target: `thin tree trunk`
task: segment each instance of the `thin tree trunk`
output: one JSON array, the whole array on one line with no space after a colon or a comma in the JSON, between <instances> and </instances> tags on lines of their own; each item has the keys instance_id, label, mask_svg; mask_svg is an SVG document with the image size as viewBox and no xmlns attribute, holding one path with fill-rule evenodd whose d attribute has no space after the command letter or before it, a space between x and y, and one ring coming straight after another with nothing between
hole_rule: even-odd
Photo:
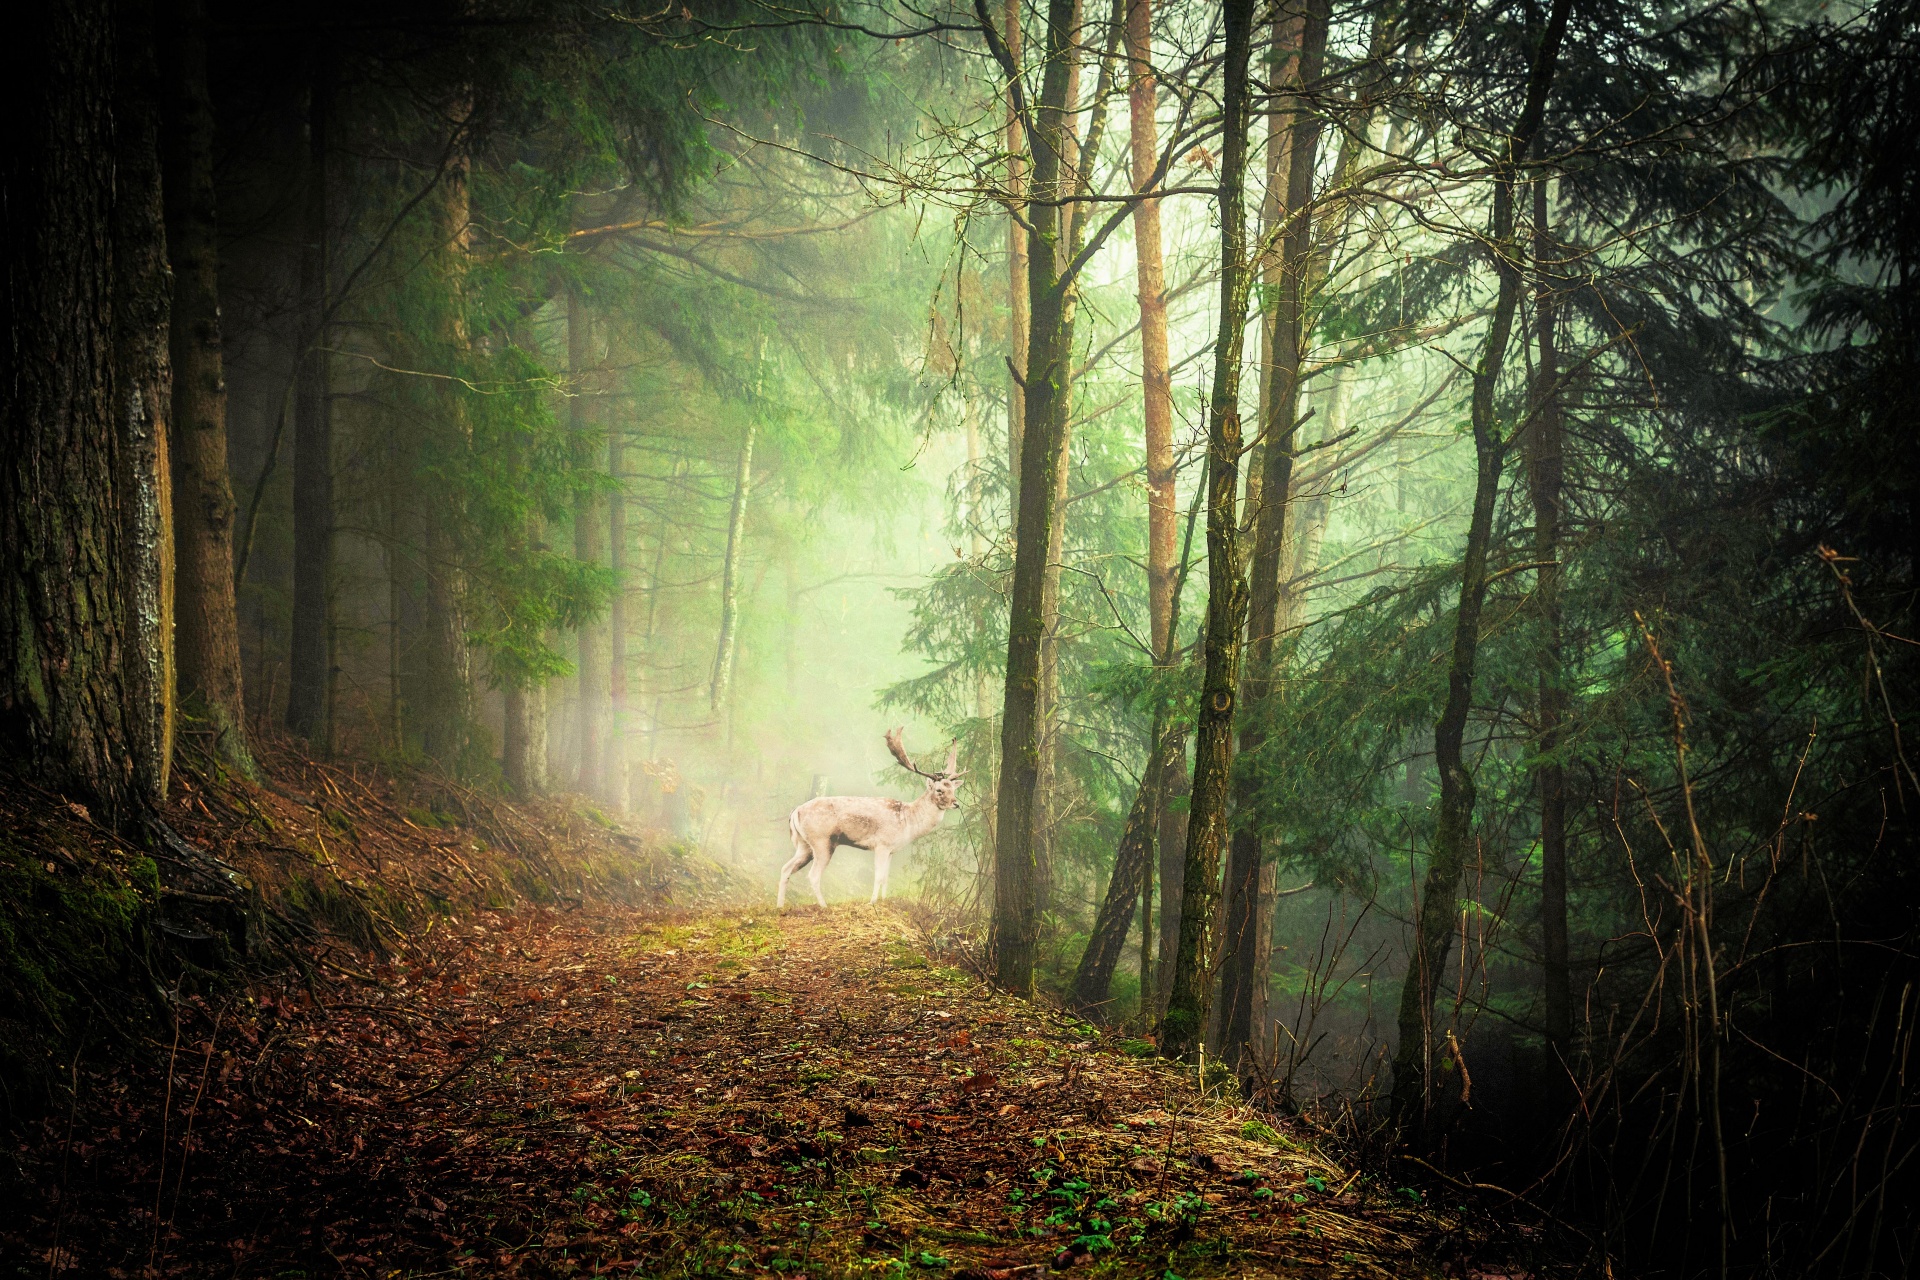
<instances>
[{"instance_id":1,"label":"thin tree trunk","mask_svg":"<svg viewBox=\"0 0 1920 1280\"><path fill-rule=\"evenodd\" d=\"M386 542L384 559L388 586L387 623L388 731L393 749L397 752L405 751L404 678L402 631L406 588L402 573L403 538L402 493L406 487L398 420L389 422L385 453L387 471L385 491Z\"/></svg>"},{"instance_id":2,"label":"thin tree trunk","mask_svg":"<svg viewBox=\"0 0 1920 1280\"><path fill-rule=\"evenodd\" d=\"M1566 812L1564 767L1553 757L1560 744L1567 699L1563 669L1559 555L1564 466L1553 283L1548 265L1553 259L1547 180L1533 182L1535 369L1530 404L1532 423L1526 435L1530 488L1535 517L1534 560L1537 565L1536 596L1542 629L1539 656L1539 752L1543 762L1536 770L1540 789L1542 870L1541 906L1542 962L1546 1032L1550 1048L1565 1064L1571 1052L1572 1016L1567 910Z\"/></svg>"},{"instance_id":3,"label":"thin tree trunk","mask_svg":"<svg viewBox=\"0 0 1920 1280\"><path fill-rule=\"evenodd\" d=\"M752 462L757 422L749 417L737 457L735 481L729 516L727 540L723 563L719 632L710 690L710 707L716 715L724 716L730 713L730 700L738 633L740 564L752 479Z\"/></svg>"},{"instance_id":4,"label":"thin tree trunk","mask_svg":"<svg viewBox=\"0 0 1920 1280\"><path fill-rule=\"evenodd\" d=\"M1271 117L1268 142L1269 182L1286 181L1284 193L1269 196L1270 228L1284 228L1277 264L1269 342L1260 500L1254 518L1239 744L1242 755L1264 747L1264 707L1272 688L1271 671L1278 624L1300 397L1300 376L1310 326L1306 271L1312 244L1313 187L1322 123L1300 94L1320 78L1330 14L1329 0L1309 0L1303 15L1275 22L1274 39L1280 84L1292 90ZM1236 1068L1265 1021L1268 914L1261 887L1272 879L1264 870L1264 843L1258 829L1256 783L1243 770L1235 785L1235 815L1225 879L1226 905L1218 1052L1221 1060Z\"/></svg>"},{"instance_id":5,"label":"thin tree trunk","mask_svg":"<svg viewBox=\"0 0 1920 1280\"><path fill-rule=\"evenodd\" d=\"M175 636L180 700L212 729L214 755L243 776L253 777L254 765L246 737L242 674L234 584L233 535L236 510L227 463L226 396L223 367L213 169L214 124L207 86L206 14L204 0L175 0L167 22L163 144L168 249L174 274L170 352L173 370L171 453L175 544Z\"/></svg>"},{"instance_id":6,"label":"thin tree trunk","mask_svg":"<svg viewBox=\"0 0 1920 1280\"><path fill-rule=\"evenodd\" d=\"M1132 214L1136 254L1136 278L1142 352L1143 411L1148 499L1148 577L1151 642L1156 655L1169 652L1168 631L1174 583L1178 517L1173 442L1173 419L1160 206L1158 198L1139 201ZM1136 191L1144 189L1156 169L1159 146L1156 117L1157 87L1152 64L1152 0L1128 0L1123 33L1128 61L1131 177Z\"/></svg>"},{"instance_id":7,"label":"thin tree trunk","mask_svg":"<svg viewBox=\"0 0 1920 1280\"><path fill-rule=\"evenodd\" d=\"M1070 1004L1082 1013L1097 1014L1107 1002L1111 981L1133 921L1133 905L1151 878L1156 797L1152 779L1164 775L1168 760L1176 753L1184 751L1184 736L1157 715L1152 728L1153 748L1125 822L1112 873L1091 934L1077 968L1071 989Z\"/></svg>"},{"instance_id":8,"label":"thin tree trunk","mask_svg":"<svg viewBox=\"0 0 1920 1280\"><path fill-rule=\"evenodd\" d=\"M1172 961L1178 950L1185 870L1185 846L1190 817L1187 806L1177 803L1191 796L1191 778L1184 749L1171 757L1161 782L1156 828L1159 894L1156 980L1151 1009L1156 1022L1171 994L1174 968Z\"/></svg>"},{"instance_id":9,"label":"thin tree trunk","mask_svg":"<svg viewBox=\"0 0 1920 1280\"><path fill-rule=\"evenodd\" d=\"M1171 384L1160 200L1142 200L1133 211L1138 308L1140 320L1144 435L1148 501L1147 571L1151 644L1156 657L1171 654L1176 532L1178 523ZM1157 86L1152 59L1152 0L1127 0L1123 35L1128 62L1131 177L1136 191L1145 189L1156 169L1159 146L1156 112ZM1183 854L1174 839L1177 820L1167 804L1171 786L1184 771L1184 748L1166 754L1160 771L1143 777L1143 786L1153 789L1153 838L1162 864ZM1150 858L1142 880L1141 997L1143 1021L1156 1006L1153 966L1153 866ZM1167 916L1169 887L1177 894L1178 880L1162 873L1163 919L1178 918Z\"/></svg>"},{"instance_id":10,"label":"thin tree trunk","mask_svg":"<svg viewBox=\"0 0 1920 1280\"><path fill-rule=\"evenodd\" d=\"M418 718L424 752L453 774L466 771L474 728L472 654L468 636L466 549L459 535L464 522L463 495L448 486L436 485L432 497L443 506L430 516L426 535L428 632L430 663L428 704ZM455 148L442 175L438 209L443 297L438 337L446 358L457 367L464 364L471 339L466 314L466 290L471 254L471 157L463 144ZM473 448L466 389L454 381L440 383L445 450L462 455ZM470 96L454 100L452 115L459 121L472 111Z\"/></svg>"},{"instance_id":11,"label":"thin tree trunk","mask_svg":"<svg viewBox=\"0 0 1920 1280\"><path fill-rule=\"evenodd\" d=\"M610 722L605 767L607 792L604 799L616 812L626 813L630 806L630 761L626 743L628 679L627 668L627 639L628 631L626 570L628 546L624 482L624 439L618 429L609 428L608 465L612 487L608 496L609 559L613 582L608 618L609 690Z\"/></svg>"},{"instance_id":12,"label":"thin tree trunk","mask_svg":"<svg viewBox=\"0 0 1920 1280\"><path fill-rule=\"evenodd\" d=\"M1209 419L1208 527L1209 591L1204 677L1196 733L1196 768L1185 864L1179 949L1174 958L1174 979L1158 1043L1163 1056L1185 1060L1199 1051L1213 1000L1216 908L1221 855L1228 833L1228 809L1241 633L1247 601L1239 570L1237 509L1242 435L1238 404L1244 328L1250 277L1246 264L1244 182L1247 149L1252 0L1227 0L1224 8L1225 46L1219 212L1221 227L1221 295Z\"/></svg>"},{"instance_id":13,"label":"thin tree trunk","mask_svg":"<svg viewBox=\"0 0 1920 1280\"><path fill-rule=\"evenodd\" d=\"M1042 96L1034 119L1032 204L1026 207L1032 229L1028 277L1030 327L1018 487L1015 558L1010 606L997 819L995 897L989 944L995 982L1020 994L1030 990L1037 944L1035 810L1042 728L1040 717L1041 651L1046 622L1043 597L1056 495L1060 440L1065 430L1072 345L1074 280L1061 271L1067 226L1057 199L1064 188L1063 160L1075 7L1071 0L1049 0ZM995 33L989 36L1004 71L1009 69L1006 48ZM987 26L983 0L976 0L977 11Z\"/></svg>"},{"instance_id":14,"label":"thin tree trunk","mask_svg":"<svg viewBox=\"0 0 1920 1280\"><path fill-rule=\"evenodd\" d=\"M988 549L984 523L983 496L983 449L978 417L973 399L969 396L963 406L968 454L968 494L971 558L975 566L984 565ZM977 856L976 899L984 904L990 892L990 875L995 825L994 793L991 777L981 781L982 793L980 831L984 847ZM990 723L993 714L990 676L981 671L974 678L974 718L983 725ZM983 651L990 642L988 635L988 610L983 599L975 611L974 627L978 643Z\"/></svg>"},{"instance_id":15,"label":"thin tree trunk","mask_svg":"<svg viewBox=\"0 0 1920 1280\"><path fill-rule=\"evenodd\" d=\"M1401 992L1392 1089L1393 1112L1402 1124L1419 1124L1425 1117L1432 1043L1430 1015L1448 955L1458 911L1457 893L1471 850L1475 784L1464 757L1464 735L1471 704L1493 521L1508 441L1500 432L1496 398L1523 281L1515 237L1515 185L1542 116L1572 0L1555 0L1529 74L1525 105L1494 177L1492 223L1489 241L1499 279L1494 306L1472 380L1470 420L1476 453L1476 485L1462 569L1446 701L1434 729L1434 752L1441 785L1432 851L1416 917L1416 931Z\"/></svg>"},{"instance_id":16,"label":"thin tree trunk","mask_svg":"<svg viewBox=\"0 0 1920 1280\"><path fill-rule=\"evenodd\" d=\"M293 493L294 556L291 648L286 726L291 732L315 745L325 743L328 683L332 663L329 591L333 534L331 395L329 383L328 279L329 269L328 132L333 86L332 56L324 49L314 52L308 99L308 149L302 217L298 307L305 327L295 391Z\"/></svg>"},{"instance_id":17,"label":"thin tree trunk","mask_svg":"<svg viewBox=\"0 0 1920 1280\"><path fill-rule=\"evenodd\" d=\"M598 799L604 792L604 777L609 663L604 623L590 620L578 628L577 682L578 692L575 721L577 755L575 785L579 792ZM568 424L576 455L584 465L599 463L602 446L587 416L585 383L590 361L590 319L585 299L577 289L568 290L567 347L569 389ZM605 525L598 495L583 485L576 501L574 515L574 555L581 562L597 566L603 562Z\"/></svg>"},{"instance_id":18,"label":"thin tree trunk","mask_svg":"<svg viewBox=\"0 0 1920 1280\"><path fill-rule=\"evenodd\" d=\"M0 156L0 253L9 285L0 295L9 363L0 385L0 748L43 786L91 806L102 824L127 828L155 810L165 795L171 689L166 450L168 285L146 30L131 6L58 0L20 13L12 24L0 87L13 131Z\"/></svg>"},{"instance_id":19,"label":"thin tree trunk","mask_svg":"<svg viewBox=\"0 0 1920 1280\"><path fill-rule=\"evenodd\" d=\"M1037 869L1036 912L1043 917L1050 904L1063 799L1059 793L1063 739L1060 718L1061 696L1061 620L1059 599L1065 552L1065 525L1071 449L1071 369L1062 377L1061 404L1062 425L1056 443L1055 490L1043 600L1046 621L1042 652L1041 708L1042 746L1036 797ZM1084 0L1075 0L1073 48L1066 93L1070 111L1063 133L1063 179L1076 198L1089 191L1092 160L1082 165L1083 151L1072 122L1079 108L1082 67L1078 52L1084 27ZM1095 157L1101 143L1112 88L1113 58L1119 43L1123 0L1115 4L1098 73L1084 156ZM1062 264L1076 256L1083 244L1086 218L1077 214L1078 205L1070 203L1062 208L1064 250L1059 254Z\"/></svg>"},{"instance_id":20,"label":"thin tree trunk","mask_svg":"<svg viewBox=\"0 0 1920 1280\"><path fill-rule=\"evenodd\" d=\"M1027 161L1022 123L1010 97L1006 130L1007 188L1011 201L1007 228L1009 323L1008 471L1010 503L1017 508L1025 413L1025 387L1030 329L1028 286L1028 239L1018 198L1025 188ZM1016 66L1022 65L1022 0L1006 0L1002 31L1009 59Z\"/></svg>"}]
</instances>

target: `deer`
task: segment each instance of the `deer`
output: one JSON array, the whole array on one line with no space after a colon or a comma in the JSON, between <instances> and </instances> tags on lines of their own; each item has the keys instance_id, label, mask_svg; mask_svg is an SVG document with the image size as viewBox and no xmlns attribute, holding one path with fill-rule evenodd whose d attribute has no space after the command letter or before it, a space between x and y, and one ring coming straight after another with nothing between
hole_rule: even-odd
<instances>
[{"instance_id":1,"label":"deer","mask_svg":"<svg viewBox=\"0 0 1920 1280\"><path fill-rule=\"evenodd\" d=\"M822 887L823 874L835 850L842 845L873 851L875 880L870 902L878 902L886 896L891 855L938 825L948 810L958 807L957 792L963 772L957 770L957 737L950 745L945 767L937 772L926 772L915 765L902 744L903 725L884 735L891 753L905 769L927 780L922 797L910 803L887 798L856 796L823 796L805 802L793 810L788 821L795 853L782 869L776 903L783 909L789 879L801 868L808 867L810 884L821 907L827 906Z\"/></svg>"}]
</instances>

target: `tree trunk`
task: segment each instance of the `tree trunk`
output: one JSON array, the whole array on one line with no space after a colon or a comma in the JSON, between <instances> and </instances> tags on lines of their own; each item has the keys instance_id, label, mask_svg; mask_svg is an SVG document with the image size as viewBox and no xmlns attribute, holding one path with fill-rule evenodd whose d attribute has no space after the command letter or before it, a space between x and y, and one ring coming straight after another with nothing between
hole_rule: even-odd
<instances>
[{"instance_id":1,"label":"tree trunk","mask_svg":"<svg viewBox=\"0 0 1920 1280\"><path fill-rule=\"evenodd\" d=\"M174 275L169 349L173 371L170 445L175 543L175 634L179 699L212 730L214 755L243 776L255 775L246 735L232 544L235 508L227 461L226 392L224 380L213 171L214 124L207 86L206 14L204 0L175 0L167 21L163 145L167 240Z\"/></svg>"},{"instance_id":2,"label":"tree trunk","mask_svg":"<svg viewBox=\"0 0 1920 1280\"><path fill-rule=\"evenodd\" d=\"M505 706L502 761L503 778L514 795L524 798L540 795L546 788L546 702L544 681L527 686L509 684L504 691Z\"/></svg>"},{"instance_id":3,"label":"tree trunk","mask_svg":"<svg viewBox=\"0 0 1920 1280\"><path fill-rule=\"evenodd\" d=\"M1140 201L1133 211L1137 293L1141 335L1144 438L1148 501L1147 570L1151 645L1157 660L1173 652L1172 623L1176 533L1178 523L1170 366L1160 205L1158 198ZM1156 114L1157 84L1152 65L1152 0L1127 0L1123 34L1127 58L1131 176L1135 191L1145 189L1157 167L1159 145ZM1145 775L1142 785L1154 789L1151 811L1154 841L1162 864L1180 851L1171 839L1175 816L1168 811L1169 784L1184 766L1184 749L1168 753L1159 772ZM1153 868L1149 859L1142 882L1141 997L1143 1020L1155 1005L1153 963ZM1164 917L1166 886L1178 883L1161 875Z\"/></svg>"},{"instance_id":4,"label":"tree trunk","mask_svg":"<svg viewBox=\"0 0 1920 1280\"><path fill-rule=\"evenodd\" d=\"M1285 192L1269 196L1270 229L1285 227L1276 261L1269 269L1273 315L1270 328L1260 498L1254 518L1239 745L1242 755L1265 746L1263 722L1278 627L1300 394L1300 372L1311 327L1305 274L1312 245L1313 186L1322 122L1300 94L1320 78L1329 23L1329 0L1310 0L1303 16L1275 22L1274 44L1280 83L1288 89L1269 120L1269 184L1285 181ZM1235 785L1235 815L1225 879L1226 906L1218 1053L1221 1060L1238 1069L1245 1050L1265 1025L1268 904L1263 897L1264 842L1258 831L1255 784L1244 772Z\"/></svg>"},{"instance_id":5,"label":"tree trunk","mask_svg":"<svg viewBox=\"0 0 1920 1280\"><path fill-rule=\"evenodd\" d=\"M968 517L972 563L977 566L985 564L988 547L985 529L983 454L981 435L974 400L969 396L963 403L964 421L968 454ZM983 846L976 854L975 897L983 904L991 893L992 850L995 832L994 790L990 776L979 780L982 796L979 829ZM974 718L985 727L992 719L991 679L983 670L973 677ZM977 643L983 653L991 642L988 633L989 611L983 598L976 607L973 625ZM795 616L798 611L790 607L789 616Z\"/></svg>"},{"instance_id":6,"label":"tree trunk","mask_svg":"<svg viewBox=\"0 0 1920 1280\"><path fill-rule=\"evenodd\" d=\"M1416 930L1398 1010L1398 1038L1393 1065L1392 1107L1401 1124L1421 1124L1430 1097L1427 1087L1432 1046L1431 1010L1447 960L1458 910L1457 894L1471 849L1476 787L1464 757L1464 735L1471 704L1492 527L1508 440L1500 433L1496 397L1522 284L1515 234L1515 184L1541 119L1572 0L1555 0L1529 75L1525 105L1494 178L1492 224L1488 240L1499 281L1480 356L1473 370L1470 419L1476 454L1476 485L1465 551L1445 703L1434 729L1434 754L1441 785L1432 851L1416 916Z\"/></svg>"},{"instance_id":7,"label":"tree trunk","mask_svg":"<svg viewBox=\"0 0 1920 1280\"><path fill-rule=\"evenodd\" d=\"M1174 584L1176 531L1178 523L1172 422L1173 418L1160 207L1158 198L1139 201L1133 212L1138 306L1140 319L1145 457L1148 488L1148 577L1151 642L1156 655L1170 651L1167 632ZM1156 116L1157 84L1153 73L1151 36L1152 0L1128 0L1124 32L1129 76L1130 145L1131 175L1136 191L1143 189L1156 170L1159 147Z\"/></svg>"},{"instance_id":8,"label":"tree trunk","mask_svg":"<svg viewBox=\"0 0 1920 1280\"><path fill-rule=\"evenodd\" d=\"M612 485L608 497L609 561L613 582L608 618L609 688L610 722L605 766L607 790L605 800L618 814L630 811L630 760L626 742L628 681L626 576L628 544L624 483L624 438L618 429L609 429L608 468Z\"/></svg>"},{"instance_id":9,"label":"tree trunk","mask_svg":"<svg viewBox=\"0 0 1920 1280\"><path fill-rule=\"evenodd\" d=\"M1073 356L1073 279L1061 270L1067 226L1058 201L1066 174L1063 165L1075 6L1071 0L1049 0L1042 97L1034 119L1032 204L1026 207L1033 233L1028 258L1029 339L1018 486L1015 558L1010 604L995 853L996 881L989 945L995 982L1023 995L1030 990L1037 942L1035 808L1042 726L1040 718L1041 652L1046 620L1043 598L1057 490L1060 443L1067 424L1068 383ZM1006 50L995 35L996 55L1006 70ZM984 1L975 0L984 24Z\"/></svg>"},{"instance_id":10,"label":"tree trunk","mask_svg":"<svg viewBox=\"0 0 1920 1280\"><path fill-rule=\"evenodd\" d=\"M1242 341L1250 278L1245 259L1244 173L1247 149L1252 0L1228 0L1224 6L1225 48L1219 210L1221 229L1220 310L1209 418L1208 522L1209 591L1204 677L1196 733L1196 770L1186 851L1179 949L1174 958L1174 979L1158 1043L1163 1056L1185 1060L1198 1052L1212 1005L1215 949L1215 914L1222 847L1226 841L1233 746L1232 737L1246 594L1239 572L1237 506L1242 434L1238 408Z\"/></svg>"},{"instance_id":11,"label":"tree trunk","mask_svg":"<svg viewBox=\"0 0 1920 1280\"><path fill-rule=\"evenodd\" d=\"M729 515L727 539L722 570L721 603L718 638L710 688L710 707L716 716L725 717L730 714L730 697L738 635L740 565L746 519L752 483L752 462L757 423L749 417L737 457L735 480Z\"/></svg>"},{"instance_id":12,"label":"tree trunk","mask_svg":"<svg viewBox=\"0 0 1920 1280\"><path fill-rule=\"evenodd\" d=\"M1010 503L1017 507L1019 475L1025 419L1025 386L1030 328L1028 289L1029 265L1027 235L1018 198L1025 188L1027 161L1021 118L1010 100L1006 130L1007 188L1011 200L1007 231L1009 322L1008 470ZM1011 62L1018 67L1023 51L1022 0L1006 0L1003 17L1004 42Z\"/></svg>"},{"instance_id":13,"label":"tree trunk","mask_svg":"<svg viewBox=\"0 0 1920 1280\"><path fill-rule=\"evenodd\" d=\"M329 383L328 276L329 272L328 131L334 72L328 51L314 51L308 94L308 149L302 216L298 306L304 328L295 389L293 483L293 598L287 729L312 744L323 744L327 731L327 691L332 663L329 590L333 533L331 397Z\"/></svg>"},{"instance_id":14,"label":"tree trunk","mask_svg":"<svg viewBox=\"0 0 1920 1280\"><path fill-rule=\"evenodd\" d=\"M469 640L466 559L469 549L462 540L466 523L465 494L450 485L435 484L429 492L439 508L432 513L427 533L427 646L429 651L428 702L418 719L424 753L456 776L467 772L474 728L472 650ZM440 198L437 205L441 287L438 339L444 360L456 371L464 371L471 341L467 317L467 283L471 262L471 157L463 144L452 150L441 179ZM440 382L442 449L456 457L465 457L474 448L467 389L456 381ZM457 121L472 113L471 95L468 90L454 100L449 114Z\"/></svg>"},{"instance_id":15,"label":"tree trunk","mask_svg":"<svg viewBox=\"0 0 1920 1280\"><path fill-rule=\"evenodd\" d=\"M1161 782L1156 828L1159 882L1158 960L1152 1006L1155 1021L1162 1012L1171 993L1174 969L1173 960L1178 951L1185 868L1185 848L1190 806L1182 803L1191 797L1191 779L1184 749L1171 757Z\"/></svg>"},{"instance_id":16,"label":"tree trunk","mask_svg":"<svg viewBox=\"0 0 1920 1280\"><path fill-rule=\"evenodd\" d=\"M41 786L92 806L102 824L128 828L159 805L165 794L171 688L166 450L168 282L144 15L131 6L59 0L23 11L13 22L0 83L14 131L0 155L0 249L9 286L0 295L10 361L0 385L0 748Z\"/></svg>"},{"instance_id":17,"label":"tree trunk","mask_svg":"<svg viewBox=\"0 0 1920 1280\"><path fill-rule=\"evenodd\" d=\"M1555 299L1549 264L1553 260L1547 180L1533 182L1533 205L1536 362L1529 403L1532 422L1526 434L1530 490L1535 516L1534 560L1537 564L1536 599L1540 614L1538 750L1542 760L1536 771L1540 790L1542 871L1541 918L1545 1027L1550 1048L1565 1064L1571 1051L1572 1015L1567 912L1566 812L1564 767L1553 757L1560 744L1567 699L1563 666L1559 560L1564 460L1555 327Z\"/></svg>"},{"instance_id":18,"label":"tree trunk","mask_svg":"<svg viewBox=\"0 0 1920 1280\"><path fill-rule=\"evenodd\" d=\"M576 731L577 751L575 787L582 793L596 798L603 794L609 662L604 624L597 621L584 622L578 630ZM585 299L576 288L567 291L567 349L569 389L568 423L577 458L585 465L597 464L602 447L587 419L585 381L590 360L590 322ZM574 557L595 566L602 563L604 527L599 497L588 487L581 487L574 512Z\"/></svg>"},{"instance_id":19,"label":"tree trunk","mask_svg":"<svg viewBox=\"0 0 1920 1280\"><path fill-rule=\"evenodd\" d=\"M1132 924L1134 903L1151 881L1157 794L1154 779L1164 776L1171 756L1184 751L1184 736L1157 715L1152 728L1153 748L1124 826L1111 878L1074 978L1070 998L1071 1006L1085 1014L1097 1014L1107 1002L1111 981Z\"/></svg>"}]
</instances>

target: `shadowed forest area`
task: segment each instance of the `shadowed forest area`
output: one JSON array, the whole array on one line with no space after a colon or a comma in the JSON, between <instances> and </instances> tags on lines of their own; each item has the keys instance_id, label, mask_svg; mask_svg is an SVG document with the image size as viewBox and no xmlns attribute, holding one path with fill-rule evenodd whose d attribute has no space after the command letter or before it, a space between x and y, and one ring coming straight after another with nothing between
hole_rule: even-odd
<instances>
[{"instance_id":1,"label":"shadowed forest area","mask_svg":"<svg viewBox=\"0 0 1920 1280\"><path fill-rule=\"evenodd\" d=\"M1920 704L1920 7L1912 0L1354 0L474 0L264 8L210 0L51 0L18 17L0 58L12 137L0 153L0 1127L0 1269L52 1276L853 1275L1890 1277L1917 1268L1920 774L1903 726Z\"/></svg>"}]
</instances>

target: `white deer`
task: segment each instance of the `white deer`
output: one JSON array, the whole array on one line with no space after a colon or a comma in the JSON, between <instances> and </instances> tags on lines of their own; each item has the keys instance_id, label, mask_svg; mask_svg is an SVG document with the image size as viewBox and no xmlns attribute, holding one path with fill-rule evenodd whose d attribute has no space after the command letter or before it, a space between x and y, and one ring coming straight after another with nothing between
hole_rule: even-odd
<instances>
[{"instance_id":1,"label":"white deer","mask_svg":"<svg viewBox=\"0 0 1920 1280\"><path fill-rule=\"evenodd\" d=\"M934 774L919 769L904 750L898 728L884 735L890 750L903 767L927 780L926 791L911 804L888 798L838 796L820 797L804 802L793 811L788 822L796 853L781 871L777 902L783 908L788 882L795 872L810 865L809 880L820 906L827 905L822 890L822 877L835 850L843 845L869 850L874 854L875 879L871 902L885 898L891 855L938 825L947 810L958 807L957 739L951 745L944 769Z\"/></svg>"}]
</instances>

